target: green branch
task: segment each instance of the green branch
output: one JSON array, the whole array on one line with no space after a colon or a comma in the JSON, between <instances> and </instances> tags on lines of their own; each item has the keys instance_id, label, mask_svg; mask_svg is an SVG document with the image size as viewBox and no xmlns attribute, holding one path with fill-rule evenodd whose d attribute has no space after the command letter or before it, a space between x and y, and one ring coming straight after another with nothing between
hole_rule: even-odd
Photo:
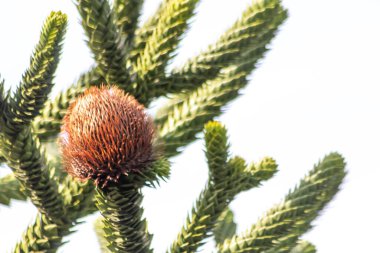
<instances>
[{"instance_id":1,"label":"green branch","mask_svg":"<svg viewBox=\"0 0 380 253\"><path fill-rule=\"evenodd\" d=\"M258 53L254 50L246 53L245 57L247 61L242 61L240 64L224 70L224 72L221 76L207 82L194 91L172 98L167 105L161 108L156 115L155 122L159 129L159 134L165 144L166 142L165 151L167 156L173 156L179 153L178 149L190 143L196 139L196 134L202 130L204 124L222 113L222 109L226 104L234 99L239 95L239 91L246 86L248 82L247 78L256 62L254 59L250 58L251 54Z\"/></svg>"},{"instance_id":2,"label":"green branch","mask_svg":"<svg viewBox=\"0 0 380 253\"><path fill-rule=\"evenodd\" d=\"M110 252L107 247L108 243L105 237L104 228L104 223L102 219L101 218L97 218L94 223L94 228L96 235L100 248L101 253L110 253Z\"/></svg>"},{"instance_id":3,"label":"green branch","mask_svg":"<svg viewBox=\"0 0 380 253\"><path fill-rule=\"evenodd\" d=\"M63 235L62 232L59 225L58 225L44 215L42 214L38 214L34 224L28 226L27 230L23 234L20 242L17 243L12 253L20 253L39 252L54 253L62 244L62 237L68 234L68 230L66 228Z\"/></svg>"},{"instance_id":4,"label":"green branch","mask_svg":"<svg viewBox=\"0 0 380 253\"><path fill-rule=\"evenodd\" d=\"M77 224L80 223L78 220L97 210L93 203L93 188L91 184L78 183L74 181L68 175L63 181L61 188L61 193L64 197L64 201L67 212L66 214L67 222L64 227L48 218L44 215L38 214L34 223L30 225L24 233L20 241L16 245L13 251L15 253L44 252L51 253L56 252L59 247L64 244L63 237L74 231L70 230Z\"/></svg>"},{"instance_id":5,"label":"green branch","mask_svg":"<svg viewBox=\"0 0 380 253\"><path fill-rule=\"evenodd\" d=\"M46 232L50 234L50 228L57 227L57 232L61 237L68 233L68 220L65 216L66 211L63 198L59 193L58 189L58 185L53 179L54 175L37 138L32 133L30 125L31 121L38 115L40 110L47 99L48 94L53 86L52 80L59 61L59 56L61 49L61 43L65 32L67 20L66 15L59 12L52 12L46 21L41 32L40 39L31 58L30 67L26 70L21 83L16 92L13 96L8 95L6 102L2 93L1 106L2 113L0 119L1 138L0 152L6 160L8 165L13 171L15 176L20 183L21 191L27 195L38 209L42 218L51 225L46 228ZM21 248L16 247L16 251L23 252ZM30 239L30 245L36 242ZM54 242L52 247L59 246Z\"/></svg>"},{"instance_id":6,"label":"green branch","mask_svg":"<svg viewBox=\"0 0 380 253\"><path fill-rule=\"evenodd\" d=\"M27 197L20 187L20 185L13 174L10 174L1 178L0 179L0 204L7 205L7 207L10 203L12 199L17 200L26 200Z\"/></svg>"},{"instance_id":7,"label":"green branch","mask_svg":"<svg viewBox=\"0 0 380 253\"><path fill-rule=\"evenodd\" d=\"M65 210L64 212L62 197L58 193L58 184L50 177L50 165L48 164L43 151L41 151L40 145L37 139L33 136L29 127L25 127L23 131L14 136L10 137L4 133L5 139L1 146L1 150L7 161L8 166L12 169L16 178L20 181L22 189L31 200L41 213L45 214L50 218L58 223L63 223Z\"/></svg>"},{"instance_id":8,"label":"green branch","mask_svg":"<svg viewBox=\"0 0 380 253\"><path fill-rule=\"evenodd\" d=\"M166 158L161 157L154 162L145 169L142 173L134 174L129 174L129 181L134 182L136 189L145 186L151 187L155 187L160 184L160 180L165 180L169 177L170 171L170 164ZM113 240L115 231L111 229L105 227L105 224L109 224L108 226L111 226L106 219L109 215L107 216L98 218L94 223L95 229L100 247L102 252L106 253L111 252L110 249L114 249L116 247L109 244L109 240ZM141 240L126 230L134 229L126 227L125 229L127 234L126 236L127 240ZM141 221L141 217L133 217L144 226L146 226L145 221ZM129 225L118 224L117 227L127 226ZM145 251L147 249L141 246L141 250ZM132 242L127 242L128 244L132 244ZM118 211L112 211L116 213ZM124 215L121 212L120 215ZM149 234L150 239L151 241L151 237ZM139 194L138 196L142 198ZM138 208L138 206L135 207ZM115 233L118 234L118 232Z\"/></svg>"},{"instance_id":9,"label":"green branch","mask_svg":"<svg viewBox=\"0 0 380 253\"><path fill-rule=\"evenodd\" d=\"M315 253L317 252L315 246L313 245L309 242L302 240L298 240L298 236L297 236L293 234L287 237L286 237L279 241L279 244L267 251L264 252L267 253Z\"/></svg>"},{"instance_id":10,"label":"green branch","mask_svg":"<svg viewBox=\"0 0 380 253\"><path fill-rule=\"evenodd\" d=\"M227 168L228 149L226 129L216 122L210 122L205 127L206 154L209 170L209 179L207 185L198 198L191 214L186 218L186 223L182 228L176 239L172 245L169 252L196 252L204 240L211 235L211 232L217 219L225 209L231 200L229 196L225 192L225 186L229 184L225 182L230 178L226 177L229 172Z\"/></svg>"},{"instance_id":11,"label":"green branch","mask_svg":"<svg viewBox=\"0 0 380 253\"><path fill-rule=\"evenodd\" d=\"M82 25L86 33L88 38L87 42L94 55L98 68L100 74L104 77L108 84L116 84L124 90L133 94L128 72L126 66L126 52L121 45L121 39L116 26L113 13L111 11L108 0L77 0L77 8L82 18Z\"/></svg>"},{"instance_id":12,"label":"green branch","mask_svg":"<svg viewBox=\"0 0 380 253\"><path fill-rule=\"evenodd\" d=\"M58 65L60 53L62 48L62 42L66 29L67 23L67 19L66 15L59 12L52 12L45 22L40 35L40 40L36 47L32 55L29 68L25 72L21 82L14 95L8 97L9 103L5 104L3 109L7 128L11 128L10 132L21 132L23 127L28 125L41 111L53 86L53 82L54 74Z\"/></svg>"},{"instance_id":13,"label":"green branch","mask_svg":"<svg viewBox=\"0 0 380 253\"><path fill-rule=\"evenodd\" d=\"M54 220L58 223L65 223L63 216L64 212L62 197L58 193L58 186L50 177L49 165L46 161L45 154L41 151L39 141L32 135L30 123L39 112L42 106L45 102L48 94L53 86L52 81L54 73L58 63L61 47L61 43L66 27L66 15L59 12L52 12L45 22L40 36L40 40L36 47L31 60L30 66L23 76L23 79L14 96L7 96L9 102L5 101L2 91L2 114L0 120L1 138L0 153L4 156L7 161L8 165L12 170L24 189L27 196L29 196L41 213Z\"/></svg>"},{"instance_id":14,"label":"green branch","mask_svg":"<svg viewBox=\"0 0 380 253\"><path fill-rule=\"evenodd\" d=\"M146 221L142 219L143 210L141 207L142 198L141 189L137 188L133 183L124 183L117 186L109 187L106 189L101 189L97 188L96 200L96 204L103 216L104 228L104 237L108 243L107 248L112 252L153 252L150 248L151 236L147 232L147 228Z\"/></svg>"},{"instance_id":15,"label":"green branch","mask_svg":"<svg viewBox=\"0 0 380 253\"><path fill-rule=\"evenodd\" d=\"M213 231L214 237L217 244L223 243L226 239L230 239L231 238L235 235L236 231L237 225L234 221L234 215L232 211L228 208L219 216L219 217Z\"/></svg>"},{"instance_id":16,"label":"green branch","mask_svg":"<svg viewBox=\"0 0 380 253\"><path fill-rule=\"evenodd\" d=\"M305 241L302 240L297 243L297 247L296 245L290 252L291 253L315 253L317 252L315 246L309 242Z\"/></svg>"},{"instance_id":17,"label":"green branch","mask_svg":"<svg viewBox=\"0 0 380 253\"><path fill-rule=\"evenodd\" d=\"M147 231L146 219L142 219L143 211L141 204L143 197L140 189L144 186L154 187L159 184L159 180L166 180L170 172L170 165L167 159L160 157L140 172L131 173L119 183L105 188L96 188L96 205L100 211L103 217L97 220L96 225L97 235L102 251L107 252L152 252L150 245L152 237Z\"/></svg>"},{"instance_id":18,"label":"green branch","mask_svg":"<svg viewBox=\"0 0 380 253\"><path fill-rule=\"evenodd\" d=\"M237 158L230 160L227 164L228 151L227 136L226 129L217 122L211 122L205 125L206 154L209 170L209 179L207 185L198 198L191 214L187 217L186 222L168 252L196 252L198 248L202 245L205 239L211 236L219 217L226 209L235 196L242 191L247 190L247 186L251 177L255 177L256 185L251 184L250 187L257 187L263 179L255 176L260 174L247 170L244 160ZM276 172L277 165L273 166L272 175Z\"/></svg>"},{"instance_id":19,"label":"green branch","mask_svg":"<svg viewBox=\"0 0 380 253\"><path fill-rule=\"evenodd\" d=\"M35 49L31 58L29 67L24 74L21 82L14 96L10 97L9 106L7 114L7 126L15 131L20 131L24 126L29 124L39 113L43 106L53 86L53 78L58 64L61 51L63 38L66 30L67 23L67 19L66 15L59 12L52 12L46 20L40 35L40 40Z\"/></svg>"},{"instance_id":20,"label":"green branch","mask_svg":"<svg viewBox=\"0 0 380 253\"><path fill-rule=\"evenodd\" d=\"M240 54L239 59L234 64L222 69L218 68L220 75L211 80L203 79L204 83L193 91L175 96L163 107L159 110L155 118L155 122L159 129L159 134L165 144L166 143L165 151L167 156L172 156L176 155L180 152L178 149L190 143L196 139L195 135L202 130L203 125L221 114L224 106L238 96L240 90L246 86L248 82L247 77L255 67L259 59L261 59L267 50L265 46L250 45L247 49ZM269 31L264 44L269 43L270 39L274 36L279 26L286 17L286 13L278 6L280 10L277 17L273 19L271 24L272 30ZM193 88L198 86L194 85Z\"/></svg>"},{"instance_id":21,"label":"green branch","mask_svg":"<svg viewBox=\"0 0 380 253\"><path fill-rule=\"evenodd\" d=\"M166 0L159 9L160 15L158 17L152 33L146 41L144 49L140 54L136 62L133 62L133 68L137 75L137 90L136 98L141 102L145 104L153 98L157 97L154 82L161 79L165 76L165 69L168 63L173 58L173 53L177 48L179 42L182 36L188 27L189 20L194 14L195 8L199 0Z\"/></svg>"},{"instance_id":22,"label":"green branch","mask_svg":"<svg viewBox=\"0 0 380 253\"><path fill-rule=\"evenodd\" d=\"M123 44L129 49L135 35L135 31L137 27L138 19L140 15L141 8L143 4L143 0L115 0L113 4L113 11L115 15L115 19L116 25L122 36Z\"/></svg>"},{"instance_id":23,"label":"green branch","mask_svg":"<svg viewBox=\"0 0 380 253\"><path fill-rule=\"evenodd\" d=\"M209 46L207 50L199 55L187 61L183 67L174 69L167 79L157 83L155 89L159 90L156 96L182 92L195 89L199 87L206 81L214 78L220 73L223 68L226 68L247 60L245 53L250 50L250 56L251 60L256 62L262 58L267 46L275 35L279 27L287 17L287 13L283 8L279 0L262 0L253 2L253 4L245 11L240 19L223 35L219 39L215 44Z\"/></svg>"},{"instance_id":24,"label":"green branch","mask_svg":"<svg viewBox=\"0 0 380 253\"><path fill-rule=\"evenodd\" d=\"M158 132L165 146L165 154L170 157L180 153L179 148L182 148L196 139L196 134L202 130L204 124L222 113L222 107L238 96L238 91L247 84L246 73L229 73L223 78L219 78L206 83L195 91L185 95L172 98L178 102L173 105L169 105L157 114L155 123L158 127Z\"/></svg>"},{"instance_id":25,"label":"green branch","mask_svg":"<svg viewBox=\"0 0 380 253\"><path fill-rule=\"evenodd\" d=\"M283 201L271 209L248 231L241 235L236 235L231 239L226 241L222 244L218 244L218 252L224 253L231 252L248 252L252 253L259 252L264 252L278 245L284 240L288 238L294 238L294 247L300 236L311 228L311 222L317 217L319 213L334 196L337 192L342 181L345 175L345 163L342 157L336 153L332 153L324 158L299 184L296 188L287 195ZM288 247L293 247L290 243Z\"/></svg>"},{"instance_id":26,"label":"green branch","mask_svg":"<svg viewBox=\"0 0 380 253\"><path fill-rule=\"evenodd\" d=\"M19 181L15 177L14 172L1 178L0 179L0 204L9 205L12 199L21 200L25 201L27 198ZM65 172L61 167L61 159L59 156L54 143L53 142L43 143L42 148L48 151L46 157L49 162L49 166L50 176L55 178L53 179L61 184L65 178L67 174Z\"/></svg>"},{"instance_id":27,"label":"green branch","mask_svg":"<svg viewBox=\"0 0 380 253\"><path fill-rule=\"evenodd\" d=\"M142 26L143 27L138 27L136 30L134 39L133 43L129 57L129 63L130 65L135 62L136 62L139 57L140 57L146 46L148 40L152 35L155 29L155 26L158 21L159 17L163 15L165 3L164 1L161 1L159 7L156 11Z\"/></svg>"}]
</instances>

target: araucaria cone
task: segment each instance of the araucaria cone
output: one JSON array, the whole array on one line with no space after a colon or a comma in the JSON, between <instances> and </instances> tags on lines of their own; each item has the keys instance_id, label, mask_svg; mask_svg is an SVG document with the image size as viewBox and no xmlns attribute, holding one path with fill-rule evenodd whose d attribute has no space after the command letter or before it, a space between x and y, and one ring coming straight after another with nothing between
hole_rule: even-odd
<instances>
[{"instance_id":1,"label":"araucaria cone","mask_svg":"<svg viewBox=\"0 0 380 253\"><path fill-rule=\"evenodd\" d=\"M95 184L100 187L105 187L111 182L118 183L121 177L126 176L130 173L141 171L154 161L153 138L154 140L154 127L151 118L145 113L144 108L135 98L114 86L109 87L105 86L99 88L93 87L89 89L70 106L63 121L62 129L60 137L60 142L65 168L70 175L83 181L90 179L94 180Z\"/></svg>"}]
</instances>

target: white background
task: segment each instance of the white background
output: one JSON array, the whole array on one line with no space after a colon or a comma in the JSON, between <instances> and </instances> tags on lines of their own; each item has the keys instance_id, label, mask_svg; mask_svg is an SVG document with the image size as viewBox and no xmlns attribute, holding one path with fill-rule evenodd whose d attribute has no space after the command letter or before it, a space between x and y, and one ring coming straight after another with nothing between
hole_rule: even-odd
<instances>
[{"instance_id":1,"label":"white background","mask_svg":"<svg viewBox=\"0 0 380 253\"><path fill-rule=\"evenodd\" d=\"M289 10L289 17L271 46L271 50L251 77L252 81L241 97L226 107L226 113L219 119L228 127L232 154L243 156L248 161L256 161L265 156L273 156L278 162L280 172L271 180L260 188L239 195L232 205L240 231L247 229L268 208L281 199L318 160L331 151L338 151L345 156L349 173L340 192L315 223L316 228L304 236L316 245L319 253L352 252L380 252L379 237L380 149L380 28L380 0L350 0L290 0L283 3ZM69 15L69 25L60 65L56 74L56 86L55 93L71 83L92 64L91 55L84 42L84 36L74 4L69 1L34 0L0 1L0 72L9 87L17 85L23 72L27 68L30 55L38 39L42 23L51 10L61 10ZM183 155L173 159L172 174L170 181L157 190L146 189L144 205L150 231L155 234L153 244L157 252L163 252L175 237L194 201L206 181L207 173L202 140L186 147ZM219 35L235 21L251 0L202 0L198 10L198 16L194 18L192 28L183 41L173 66L179 65L217 39ZM0 206L0 252L9 252L28 224L33 222L36 211L32 205L14 201L11 208ZM88 222L80 226L60 252L99 252L92 226L95 215L84 220ZM159 0L148 0L144 6L143 20L153 13ZM205 252L212 252L211 242L205 246ZM5 174L9 171L2 167L0 174Z\"/></svg>"}]
</instances>

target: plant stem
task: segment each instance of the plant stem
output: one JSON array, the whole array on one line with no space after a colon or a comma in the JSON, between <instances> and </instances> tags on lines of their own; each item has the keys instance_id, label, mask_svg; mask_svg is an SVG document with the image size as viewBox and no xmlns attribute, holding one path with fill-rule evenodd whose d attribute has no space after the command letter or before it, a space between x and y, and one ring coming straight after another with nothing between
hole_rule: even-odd
<instances>
[{"instance_id":1,"label":"plant stem","mask_svg":"<svg viewBox=\"0 0 380 253\"><path fill-rule=\"evenodd\" d=\"M107 246L111 252L129 252L137 253L152 252L150 248L151 236L147 232L147 227L145 219L142 219L143 209L141 208L141 204L143 197L140 188L136 187L136 185L128 182L125 182L117 186L110 186L105 189L96 188L97 192L96 197L97 202L96 204L104 218L104 228L105 239L109 242Z\"/></svg>"}]
</instances>

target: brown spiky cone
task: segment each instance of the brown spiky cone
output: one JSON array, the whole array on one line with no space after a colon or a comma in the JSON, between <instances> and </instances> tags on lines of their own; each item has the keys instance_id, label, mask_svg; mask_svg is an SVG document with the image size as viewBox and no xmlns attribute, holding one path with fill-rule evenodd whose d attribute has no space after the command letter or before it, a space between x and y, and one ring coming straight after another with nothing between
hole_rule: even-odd
<instances>
[{"instance_id":1,"label":"brown spiky cone","mask_svg":"<svg viewBox=\"0 0 380 253\"><path fill-rule=\"evenodd\" d=\"M65 168L70 175L82 181L91 179L95 184L97 192L96 199L96 205L104 217L104 233L109 245L109 249L113 252L150 252L150 245L151 237L146 231L146 222L142 218L143 209L140 207L142 199L141 188L142 184L134 182L133 175L142 174L156 159L154 144L154 128L152 119L145 112L145 108L133 97L114 86L103 86L99 88L93 87L89 89L70 106L64 119L60 139L60 144Z\"/></svg>"},{"instance_id":2,"label":"brown spiky cone","mask_svg":"<svg viewBox=\"0 0 380 253\"><path fill-rule=\"evenodd\" d=\"M134 97L113 86L108 87L102 86L101 88L93 87L89 89L70 106L64 119L60 138L60 142L65 168L70 175L83 181L84 180L92 179L98 187L106 187L111 182L118 183L121 176L126 176L131 173L141 171L154 160L154 152L153 148L154 130L152 119L145 113L144 108Z\"/></svg>"}]
</instances>

